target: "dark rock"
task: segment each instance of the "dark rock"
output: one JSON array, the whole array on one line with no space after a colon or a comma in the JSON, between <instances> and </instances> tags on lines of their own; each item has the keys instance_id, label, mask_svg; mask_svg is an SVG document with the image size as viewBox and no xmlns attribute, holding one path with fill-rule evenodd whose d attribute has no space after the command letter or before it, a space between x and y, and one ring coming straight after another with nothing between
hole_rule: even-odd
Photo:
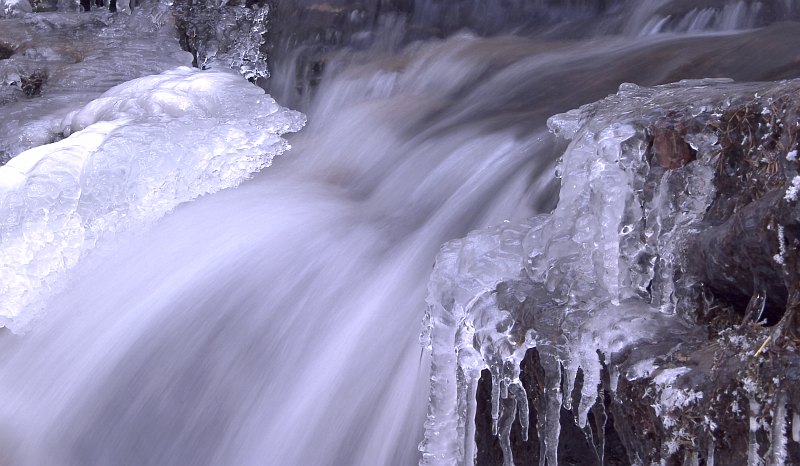
<instances>
[{"instance_id":1,"label":"dark rock","mask_svg":"<svg viewBox=\"0 0 800 466\"><path fill-rule=\"evenodd\" d=\"M654 183L667 179L669 194L686 198L688 183L683 172L693 163L703 163L713 170L714 196L698 228L684 236L687 243L673 260L683 265L674 278L680 311L678 322L696 332L675 346L663 330L653 328L653 338L619 354L600 355L605 364L600 392L585 429L577 428L573 414L562 406L559 464L710 464L746 464L755 458L770 464L800 464L800 443L792 440L791 430L800 430L800 386L800 255L800 163L796 157L800 135L800 89L778 86L782 91L740 99L722 111L710 109L690 117L691 112L671 111L647 129L649 169L642 188L644 203L649 202ZM518 422L511 428L511 447L515 464L539 464L540 443L536 440L535 421L544 401L543 365L536 351L530 350L523 361L520 379L527 391L530 410L531 440L523 442ZM489 377L483 376L479 385L476 430L479 465L503 464L503 453L491 430ZM541 328L542 322L525 322L524 311L508 308L521 328ZM502 282L497 288L499 306L504 309L504 289L523 290ZM682 225L665 218L661 228L680 229ZM646 361L651 370L630 370ZM525 296L541 305L528 290ZM705 145L698 156L697 144ZM580 376L574 390L580 391Z\"/></svg>"},{"instance_id":2,"label":"dark rock","mask_svg":"<svg viewBox=\"0 0 800 466\"><path fill-rule=\"evenodd\" d=\"M7 45L2 43L0 43L0 60L9 58L13 55L15 54L14 49Z\"/></svg>"}]
</instances>

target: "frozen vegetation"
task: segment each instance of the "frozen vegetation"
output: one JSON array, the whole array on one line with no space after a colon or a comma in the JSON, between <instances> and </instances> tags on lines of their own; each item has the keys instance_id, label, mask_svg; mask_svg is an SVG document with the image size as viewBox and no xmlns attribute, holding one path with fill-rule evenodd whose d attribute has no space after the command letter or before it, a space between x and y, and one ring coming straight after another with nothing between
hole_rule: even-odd
<instances>
[{"instance_id":1,"label":"frozen vegetation","mask_svg":"<svg viewBox=\"0 0 800 466\"><path fill-rule=\"evenodd\" d=\"M680 451L692 465L701 457L713 464L715 428L724 421L710 413L731 401L718 398L703 406L704 392L690 358L671 356L700 348L710 335L701 319L700 294L712 292L703 284L716 274L734 282L737 272L728 263L720 264L710 252L703 273L697 257L724 246L721 242L697 251L698 234L722 236L711 227L724 221L725 203L742 199L724 192L717 203L717 186L725 186L719 171L731 163L751 164L751 173L729 169L746 180L766 179L762 184L786 196L764 211L780 209L765 225L747 235L779 230L779 241L771 239L766 253L748 257L747 242L739 232L740 254L753 266L777 251L781 267L770 268L778 284L783 282L790 295L785 319L773 331L759 327L763 345L736 336L741 347L732 351L743 355L742 367L734 370L744 381L739 402L751 420L748 464L783 464L786 458L786 392L762 370L760 376L745 376L752 353L758 358L770 341L791 326L796 271L787 262L796 260L797 238L786 236L779 212L787 212L786 225L796 225L796 204L797 94L800 83L740 84L719 80L700 80L647 88L624 83L616 95L549 119L552 132L571 141L556 170L561 180L558 205L553 212L518 223L508 222L445 244L439 253L428 289L428 308L421 340L432 352L431 390L425 439L420 446L423 465L471 465L476 457L475 430L477 384L484 368L491 373L491 431L499 436L505 464L513 464L510 434L516 419L525 440L532 399L540 447L539 464L557 465L561 408L571 411L578 426L586 432L589 412L605 405L604 390L618 403L635 405L628 393L617 393L619 381L651 380L653 414L664 433L662 447L653 452L629 451L629 456L641 462L665 461ZM529 349L536 349L541 372L537 386L523 386L520 375L521 365ZM701 406L710 407L697 432L688 432L686 419ZM749 309L757 309L755 320L761 322L765 293L756 288ZM724 342L738 333L731 327L722 332ZM756 435L763 428L770 439L766 442Z\"/></svg>"}]
</instances>

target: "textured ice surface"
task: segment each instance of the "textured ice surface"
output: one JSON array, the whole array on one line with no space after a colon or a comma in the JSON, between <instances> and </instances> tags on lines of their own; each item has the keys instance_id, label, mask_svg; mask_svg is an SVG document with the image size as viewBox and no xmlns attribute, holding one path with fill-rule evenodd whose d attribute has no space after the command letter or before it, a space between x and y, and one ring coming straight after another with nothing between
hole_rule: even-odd
<instances>
[{"instance_id":1,"label":"textured ice surface","mask_svg":"<svg viewBox=\"0 0 800 466\"><path fill-rule=\"evenodd\" d=\"M301 128L305 117L280 107L268 96L233 72L218 70L203 72L182 66L191 64L191 55L180 50L169 4L157 2L145 2L130 15L112 14L101 8L88 13L21 13L0 20L0 43L11 55L0 61L0 226L0 324L19 330L39 311L45 299L61 286L66 271L104 238L152 222L179 204L200 195L235 185L268 163L288 146L279 135Z\"/></svg>"},{"instance_id":2,"label":"textured ice surface","mask_svg":"<svg viewBox=\"0 0 800 466\"><path fill-rule=\"evenodd\" d=\"M255 4L250 7L226 0L208 0L196 1L178 0L173 3L179 29L183 31L184 37L190 50L196 55L197 66L204 69L227 68L237 70L246 78L252 80L269 77L266 60L260 49L264 41L263 36L266 31L267 17L269 10L268 4Z\"/></svg>"},{"instance_id":3,"label":"textured ice surface","mask_svg":"<svg viewBox=\"0 0 800 466\"><path fill-rule=\"evenodd\" d=\"M62 285L65 274L79 259L103 240L156 220L179 204L201 195L236 185L253 173L270 164L272 158L289 147L281 134L299 129L304 123L304 115L282 108L261 90L231 71L204 71L182 67L161 74L139 78L115 87L81 108L69 112L59 124L65 139L25 151L0 168L0 323L15 329L21 328L33 317L48 297Z\"/></svg>"},{"instance_id":4,"label":"textured ice surface","mask_svg":"<svg viewBox=\"0 0 800 466\"><path fill-rule=\"evenodd\" d=\"M12 50L11 56L0 61L0 164L27 149L63 138L61 123L67 113L84 105L112 87L135 78L160 73L180 66L191 65L191 55L181 49L178 43L169 5L146 1L131 15L110 13L102 8L88 13L38 13L0 19L0 44Z\"/></svg>"},{"instance_id":5,"label":"textured ice surface","mask_svg":"<svg viewBox=\"0 0 800 466\"><path fill-rule=\"evenodd\" d=\"M681 303L694 285L690 277L682 275L681 262L689 237L695 233L714 195L714 137L703 130L703 115L718 114L738 100L753 96L759 85L736 84L723 80L701 80L648 88L623 83L617 95L549 119L552 132L571 140L558 169L562 181L558 205L552 213L535 217L521 223L506 223L445 244L438 255L429 286L422 341L432 352L431 390L421 464L473 464L475 454L474 427L477 381L483 368L492 372L492 429L499 436L506 464L513 464L509 439L510 427L517 417L526 431L528 405L519 377L521 360L529 348L537 348L544 375L543 397L537 406L541 464L557 464L560 407L571 409L582 428L598 394L602 364L611 365L626 349L638 348L625 376L635 378L647 374L653 357L697 336L684 321ZM696 401L698 394L672 388L667 374L662 374L659 410L666 412ZM681 152L670 143L670 132L653 137L654 128L671 127L691 142L693 160L674 160ZM582 387L573 406L573 390L580 369L583 375ZM690 121L696 128L684 127Z\"/></svg>"}]
</instances>

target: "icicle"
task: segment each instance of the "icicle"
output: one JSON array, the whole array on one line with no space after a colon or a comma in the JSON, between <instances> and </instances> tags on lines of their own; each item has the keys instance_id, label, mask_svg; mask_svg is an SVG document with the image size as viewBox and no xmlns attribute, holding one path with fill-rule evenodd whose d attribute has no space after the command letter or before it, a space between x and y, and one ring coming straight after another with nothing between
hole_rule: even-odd
<instances>
[{"instance_id":1,"label":"icicle","mask_svg":"<svg viewBox=\"0 0 800 466\"><path fill-rule=\"evenodd\" d=\"M773 416L770 434L770 448L767 456L769 466L779 466L785 464L787 455L786 445L787 441L786 432L786 411L787 397L784 392L780 392L774 399L773 412Z\"/></svg>"},{"instance_id":2,"label":"icicle","mask_svg":"<svg viewBox=\"0 0 800 466\"><path fill-rule=\"evenodd\" d=\"M715 460L715 441L712 439L710 439L708 444L706 460L706 466L714 466Z\"/></svg>"},{"instance_id":3,"label":"icicle","mask_svg":"<svg viewBox=\"0 0 800 466\"><path fill-rule=\"evenodd\" d=\"M491 391L491 406L492 428L492 435L498 435L498 426L500 411L500 390L499 386L500 382L500 378L492 370L491 375L492 386Z\"/></svg>"},{"instance_id":4,"label":"icicle","mask_svg":"<svg viewBox=\"0 0 800 466\"><path fill-rule=\"evenodd\" d=\"M572 410L573 399L573 393L577 377L578 369L577 361L575 361L566 365L564 369L563 385L562 390L562 405L567 410Z\"/></svg>"},{"instance_id":5,"label":"icicle","mask_svg":"<svg viewBox=\"0 0 800 466\"><path fill-rule=\"evenodd\" d=\"M596 355L593 360L586 361L584 365L583 372L584 379L578 411L578 423L579 427L583 428L587 425L588 413L592 407L597 403L598 391L601 381L601 374L602 368Z\"/></svg>"},{"instance_id":6,"label":"icicle","mask_svg":"<svg viewBox=\"0 0 800 466\"><path fill-rule=\"evenodd\" d=\"M471 465L475 463L475 459L477 455L477 451L475 437L475 421L477 409L477 389L479 381L479 377L472 377L468 380L469 388L466 396L468 401L466 413L466 421L464 431L464 465Z\"/></svg>"},{"instance_id":7,"label":"icicle","mask_svg":"<svg viewBox=\"0 0 800 466\"><path fill-rule=\"evenodd\" d=\"M468 377L463 368L459 366L456 369L457 405L456 412L457 423L456 430L460 439L465 439L468 420L467 416L468 406L468 402L466 398L466 392L468 388ZM461 458L465 458L465 442L462 442L457 448L457 457Z\"/></svg>"},{"instance_id":8,"label":"icicle","mask_svg":"<svg viewBox=\"0 0 800 466\"><path fill-rule=\"evenodd\" d=\"M794 442L800 442L800 413L794 412L792 419L792 438Z\"/></svg>"},{"instance_id":9,"label":"icicle","mask_svg":"<svg viewBox=\"0 0 800 466\"><path fill-rule=\"evenodd\" d=\"M758 430L758 420L757 418L760 413L760 406L752 396L749 399L749 424L747 466L759 466L761 463L758 453L759 446L756 434Z\"/></svg>"},{"instance_id":10,"label":"icicle","mask_svg":"<svg viewBox=\"0 0 800 466\"><path fill-rule=\"evenodd\" d=\"M558 447L560 432L560 421L561 399L560 393L561 381L561 363L551 354L540 354L541 358L542 366L545 372L545 416L543 428L539 434L543 441L543 449L540 450L540 465L543 465L545 460L547 465L558 465Z\"/></svg>"},{"instance_id":11,"label":"icicle","mask_svg":"<svg viewBox=\"0 0 800 466\"><path fill-rule=\"evenodd\" d=\"M558 448L560 432L560 413L561 405L555 393L549 397L547 403L547 417L546 430L543 435L544 439L545 450L539 454L546 459L548 465L558 465Z\"/></svg>"},{"instance_id":12,"label":"icicle","mask_svg":"<svg viewBox=\"0 0 800 466\"><path fill-rule=\"evenodd\" d=\"M456 334L456 343L458 367L457 374L459 376L457 393L458 413L458 430L462 443L459 453L465 464L473 464L476 455L475 432L475 418L477 410L477 388L484 362L479 352L472 346L475 335L475 328L473 322L469 319L464 319L461 324Z\"/></svg>"},{"instance_id":13,"label":"icicle","mask_svg":"<svg viewBox=\"0 0 800 466\"><path fill-rule=\"evenodd\" d=\"M556 210L520 223L507 222L444 244L436 261L429 288L432 321L452 325L452 317L463 315L475 322L475 338L469 340L492 376L491 404L492 432L499 436L507 462L510 454L510 426L518 412L523 432L527 430L527 398L519 382L519 364L528 348L536 346L544 376L536 400L541 465L557 466L561 408L572 408L579 426L586 431L589 411L603 403L598 394L603 366L610 371L606 388L615 393L620 378L619 367L598 357L598 352L612 357L651 343L653 334L669 336L671 345L694 339L694 330L684 329L675 306L680 297L675 287L679 269L671 260L682 256L683 233L700 225L715 194L713 186L714 167L698 154L698 161L649 181L647 130L664 112L643 109L642 102L665 103L696 99L700 88L704 103L727 98L723 89L710 101L708 86L696 87L698 81L652 89L628 88L623 94L547 120L554 132L572 140L562 160L562 185ZM426 440L431 439L423 454L450 455L452 444L465 445L460 451L467 459L473 454L467 443L449 440L457 434L447 430L447 442L439 440L454 411L449 378L452 374L451 351L437 350L437 345L449 346L452 329L442 333L440 343L432 333L433 362L430 423L426 425ZM659 397L659 409L679 409L701 398L702 392L669 386ZM758 404L752 401L749 464L758 464ZM647 376L657 367L652 355L637 361L625 372ZM677 436L664 444L663 456L670 459L680 449ZM750 307L754 315L762 311L765 295L757 291ZM643 184L653 182L652 200L642 198ZM599 436L598 456L603 457L602 419L597 419ZM673 180L689 183L685 192L674 192ZM677 377L689 368L670 368L663 375ZM578 371L584 372L580 393L575 392ZM707 453L702 450L689 459L695 463ZM680 209L680 221L672 220L676 207ZM713 143L704 143L702 151L708 152ZM465 436L471 427L463 423Z\"/></svg>"},{"instance_id":14,"label":"icicle","mask_svg":"<svg viewBox=\"0 0 800 466\"><path fill-rule=\"evenodd\" d=\"M522 437L523 441L527 441L529 432L529 406L527 398L527 394L521 382L518 380L511 385L510 390L512 397L516 400L518 416L521 428Z\"/></svg>"},{"instance_id":15,"label":"icicle","mask_svg":"<svg viewBox=\"0 0 800 466\"><path fill-rule=\"evenodd\" d=\"M517 407L517 403L515 398L508 398L503 400L503 405L500 428L498 437L503 455L503 466L514 466L512 449L511 451L510 435L514 420Z\"/></svg>"},{"instance_id":16,"label":"icicle","mask_svg":"<svg viewBox=\"0 0 800 466\"><path fill-rule=\"evenodd\" d=\"M605 434L606 425L608 417L606 413L604 400L602 400L602 391L601 394L601 398L600 402L596 403L592 409L594 415L595 429L597 432L598 440L595 446L596 454L598 462L601 466L604 465L605 441L606 441ZM587 429L590 435L591 433L591 429Z\"/></svg>"},{"instance_id":17,"label":"icicle","mask_svg":"<svg viewBox=\"0 0 800 466\"><path fill-rule=\"evenodd\" d=\"M684 465L693 466L699 466L699 455L697 451L687 451L685 452L684 461Z\"/></svg>"},{"instance_id":18,"label":"icicle","mask_svg":"<svg viewBox=\"0 0 800 466\"><path fill-rule=\"evenodd\" d=\"M545 466L546 459L545 452L546 450L545 435L547 427L547 415L546 404L547 400L543 397L539 396L536 401L537 401L536 405L537 417L536 421L537 423L537 432L539 443L539 466Z\"/></svg>"},{"instance_id":19,"label":"icicle","mask_svg":"<svg viewBox=\"0 0 800 466\"><path fill-rule=\"evenodd\" d=\"M618 385L620 375L619 370L615 367L611 367L609 371L609 388L612 394L616 394Z\"/></svg>"}]
</instances>

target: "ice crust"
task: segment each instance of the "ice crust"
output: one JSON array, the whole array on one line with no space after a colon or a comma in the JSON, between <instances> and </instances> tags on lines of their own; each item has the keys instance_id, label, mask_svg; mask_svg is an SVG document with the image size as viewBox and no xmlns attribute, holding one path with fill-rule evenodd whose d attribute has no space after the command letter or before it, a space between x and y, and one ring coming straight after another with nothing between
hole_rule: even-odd
<instances>
[{"instance_id":1,"label":"ice crust","mask_svg":"<svg viewBox=\"0 0 800 466\"><path fill-rule=\"evenodd\" d=\"M0 43L14 51L10 57L0 60L0 156L0 165L27 149L62 139L62 121L66 114L89 103L112 87L143 76L158 74L177 67L191 65L192 57L178 45L169 4L144 0L132 15L111 13L101 8L88 13L28 13L9 18L0 18ZM38 81L38 89L26 88L26 84Z\"/></svg>"},{"instance_id":2,"label":"ice crust","mask_svg":"<svg viewBox=\"0 0 800 466\"><path fill-rule=\"evenodd\" d=\"M540 434L540 464L557 465L560 407L572 410L579 427L586 427L588 411L596 404L603 366L610 370L612 390L617 376L632 379L651 375L653 356L669 353L681 344L701 338L688 322L681 303L695 284L681 270L688 238L695 233L714 195L714 135L705 131L687 135L697 160L667 171L656 163L648 146L648 130L671 113L692 117L716 114L758 91L758 85L738 84L726 80L710 79L646 88L624 83L615 96L551 118L548 125L556 135L571 140L559 166L561 185L558 205L553 212L518 223L508 222L444 244L437 258L428 288L427 307L421 341L433 354L429 405L420 465L466 465L474 463L476 450L474 438L477 382L482 370L489 369L492 380L491 404L493 432L499 436L506 466L513 464L509 435L515 418L526 432L529 405L520 378L520 364L528 348L536 348L545 377L537 403L537 430ZM700 394L673 386L671 377L679 373L659 375L657 409L666 415L699 399ZM579 393L573 393L580 370L583 382ZM617 366L621 354L626 354L626 367Z\"/></svg>"},{"instance_id":3,"label":"ice crust","mask_svg":"<svg viewBox=\"0 0 800 466\"><path fill-rule=\"evenodd\" d=\"M0 167L0 324L19 331L36 315L48 297L62 286L67 271L99 244L126 231L133 231L159 218L180 204L207 193L234 186L267 165L290 146L280 135L299 130L306 120L302 114L283 108L261 90L231 71L202 71L184 66L161 74L139 78L114 87L82 108L71 112L62 119L63 134L70 136L57 142L27 150Z\"/></svg>"}]
</instances>

